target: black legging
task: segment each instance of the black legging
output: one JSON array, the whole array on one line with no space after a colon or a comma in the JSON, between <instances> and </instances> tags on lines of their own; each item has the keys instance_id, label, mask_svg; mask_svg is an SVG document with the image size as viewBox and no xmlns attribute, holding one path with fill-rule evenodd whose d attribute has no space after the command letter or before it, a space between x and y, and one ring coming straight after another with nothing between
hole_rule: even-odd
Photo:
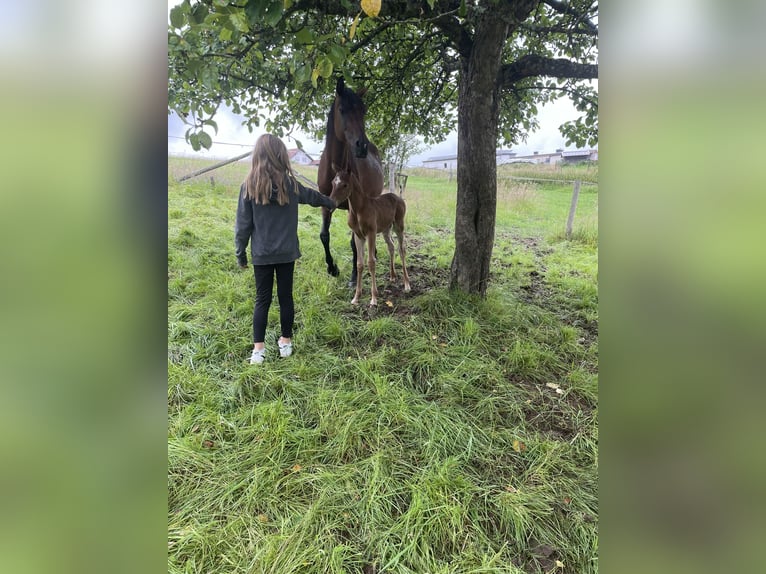
<instances>
[{"instance_id":1,"label":"black legging","mask_svg":"<svg viewBox=\"0 0 766 574\"><path fill-rule=\"evenodd\" d=\"M272 299L274 274L276 273L277 287L277 294L279 302L281 334L285 338L292 338L292 332L294 319L293 284L294 262L266 265L253 265L256 287L256 297L253 315L253 329L254 343L264 342L267 325L269 311Z\"/></svg>"}]
</instances>

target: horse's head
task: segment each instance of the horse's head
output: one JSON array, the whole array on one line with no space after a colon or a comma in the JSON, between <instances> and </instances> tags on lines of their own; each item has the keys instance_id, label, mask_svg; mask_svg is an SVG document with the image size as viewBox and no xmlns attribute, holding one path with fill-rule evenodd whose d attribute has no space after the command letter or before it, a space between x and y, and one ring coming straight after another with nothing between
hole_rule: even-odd
<instances>
[{"instance_id":1,"label":"horse's head","mask_svg":"<svg viewBox=\"0 0 766 574\"><path fill-rule=\"evenodd\" d=\"M353 174L347 169L339 169L334 163L332 166L336 174L332 182L332 191L329 197L332 199L339 205L348 199L350 194L351 194L353 182Z\"/></svg>"},{"instance_id":2,"label":"horse's head","mask_svg":"<svg viewBox=\"0 0 766 574\"><path fill-rule=\"evenodd\" d=\"M337 137L345 142L350 147L357 158L367 158L369 139L368 141L364 127L364 118L366 111L366 107L361 98L366 92L365 88L356 93L345 86L342 76L338 81L336 87L336 96L334 104L334 130Z\"/></svg>"}]
</instances>

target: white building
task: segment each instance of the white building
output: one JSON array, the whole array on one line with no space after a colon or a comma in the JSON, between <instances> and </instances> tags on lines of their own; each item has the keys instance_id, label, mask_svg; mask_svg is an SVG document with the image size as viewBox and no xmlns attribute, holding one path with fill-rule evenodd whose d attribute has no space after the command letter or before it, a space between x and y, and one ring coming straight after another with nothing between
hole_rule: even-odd
<instances>
[{"instance_id":1,"label":"white building","mask_svg":"<svg viewBox=\"0 0 766 574\"><path fill-rule=\"evenodd\" d=\"M311 165L313 161L311 157L302 150L297 148L293 148L288 150L288 155L291 162L296 163L302 165Z\"/></svg>"},{"instance_id":2,"label":"white building","mask_svg":"<svg viewBox=\"0 0 766 574\"><path fill-rule=\"evenodd\" d=\"M433 157L423 161L423 167L433 168L438 169L456 169L457 165L457 155L453 155Z\"/></svg>"},{"instance_id":3,"label":"white building","mask_svg":"<svg viewBox=\"0 0 766 574\"><path fill-rule=\"evenodd\" d=\"M496 165L515 163L556 164L561 162L566 163L574 163L584 161L598 161L598 150L594 149L574 150L566 151L559 149L551 153L544 153L534 152L531 154L521 156L510 150L497 149L496 152ZM449 155L430 158L422 162L424 167L439 169L456 169L457 165L457 155Z\"/></svg>"}]
</instances>

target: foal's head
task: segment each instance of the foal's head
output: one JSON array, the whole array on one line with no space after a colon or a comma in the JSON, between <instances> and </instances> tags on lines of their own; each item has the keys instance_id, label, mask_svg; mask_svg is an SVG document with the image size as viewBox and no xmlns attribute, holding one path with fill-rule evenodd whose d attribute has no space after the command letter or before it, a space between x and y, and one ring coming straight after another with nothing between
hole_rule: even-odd
<instances>
[{"instance_id":1,"label":"foal's head","mask_svg":"<svg viewBox=\"0 0 766 574\"><path fill-rule=\"evenodd\" d=\"M366 92L364 88L357 93L346 87L342 77L337 80L336 91L336 96L333 107L334 121L333 128L337 137L346 143L353 151L356 158L367 158L369 139L368 141L364 127L364 117L367 109L361 98Z\"/></svg>"},{"instance_id":2,"label":"foal's head","mask_svg":"<svg viewBox=\"0 0 766 574\"><path fill-rule=\"evenodd\" d=\"M333 199L337 204L340 204L348 199L352 191L352 186L356 184L357 182L356 178L352 172L347 169L339 169L333 164L336 174L332 182L332 191L329 198Z\"/></svg>"}]
</instances>

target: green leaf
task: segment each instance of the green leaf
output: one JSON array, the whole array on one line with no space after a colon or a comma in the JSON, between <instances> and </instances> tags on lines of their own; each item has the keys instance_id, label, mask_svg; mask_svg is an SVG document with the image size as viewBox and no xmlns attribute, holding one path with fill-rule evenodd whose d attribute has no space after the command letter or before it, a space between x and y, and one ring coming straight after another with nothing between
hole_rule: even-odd
<instances>
[{"instance_id":1,"label":"green leaf","mask_svg":"<svg viewBox=\"0 0 766 574\"><path fill-rule=\"evenodd\" d=\"M431 10L433 10L435 2L435 0L427 0L427 2Z\"/></svg>"},{"instance_id":2,"label":"green leaf","mask_svg":"<svg viewBox=\"0 0 766 574\"><path fill-rule=\"evenodd\" d=\"M236 12L229 15L229 18L236 29L241 32L247 32L249 29L249 25L247 17L245 13L240 11L241 12Z\"/></svg>"},{"instance_id":3,"label":"green leaf","mask_svg":"<svg viewBox=\"0 0 766 574\"><path fill-rule=\"evenodd\" d=\"M248 1L245 7L245 12L251 25L256 26L259 24L265 5L265 0L248 0Z\"/></svg>"},{"instance_id":4,"label":"green leaf","mask_svg":"<svg viewBox=\"0 0 766 574\"><path fill-rule=\"evenodd\" d=\"M265 20L267 24L271 27L275 27L277 23L281 20L282 14L283 5L280 0L276 0L271 3L267 9L265 16Z\"/></svg>"},{"instance_id":5,"label":"green leaf","mask_svg":"<svg viewBox=\"0 0 766 574\"><path fill-rule=\"evenodd\" d=\"M184 24L186 20L185 10L183 5L178 5L171 9L170 16L171 25L175 28L181 28Z\"/></svg>"},{"instance_id":6,"label":"green leaf","mask_svg":"<svg viewBox=\"0 0 766 574\"><path fill-rule=\"evenodd\" d=\"M333 63L327 56L323 56L319 58L317 63L317 67L319 74L324 78L329 78L332 74L334 68Z\"/></svg>"},{"instance_id":7,"label":"green leaf","mask_svg":"<svg viewBox=\"0 0 766 574\"><path fill-rule=\"evenodd\" d=\"M310 77L311 69L309 65L303 64L296 68L295 76L298 83L301 84L307 81L309 81Z\"/></svg>"},{"instance_id":8,"label":"green leaf","mask_svg":"<svg viewBox=\"0 0 766 574\"><path fill-rule=\"evenodd\" d=\"M188 136L188 140L194 151L199 151L200 147L200 143L198 134L195 133Z\"/></svg>"},{"instance_id":9,"label":"green leaf","mask_svg":"<svg viewBox=\"0 0 766 574\"><path fill-rule=\"evenodd\" d=\"M187 61L186 68L192 75L196 75L204 63L201 60L191 59Z\"/></svg>"},{"instance_id":10,"label":"green leaf","mask_svg":"<svg viewBox=\"0 0 766 574\"><path fill-rule=\"evenodd\" d=\"M315 37L311 29L307 27L303 27L297 32L295 37L298 42L302 44L310 44L314 43L314 39Z\"/></svg>"},{"instance_id":11,"label":"green leaf","mask_svg":"<svg viewBox=\"0 0 766 574\"><path fill-rule=\"evenodd\" d=\"M203 131L198 134L199 138L199 142L203 148L210 150L212 144L212 139L210 135Z\"/></svg>"},{"instance_id":12,"label":"green leaf","mask_svg":"<svg viewBox=\"0 0 766 574\"><path fill-rule=\"evenodd\" d=\"M319 70L315 67L312 71L311 76L311 81L312 85L316 90L317 86L317 81L319 74Z\"/></svg>"},{"instance_id":13,"label":"green leaf","mask_svg":"<svg viewBox=\"0 0 766 574\"><path fill-rule=\"evenodd\" d=\"M232 29L226 28L221 28L221 30L219 34L219 38L223 41L227 41L231 40L233 33Z\"/></svg>"},{"instance_id":14,"label":"green leaf","mask_svg":"<svg viewBox=\"0 0 766 574\"><path fill-rule=\"evenodd\" d=\"M199 76L202 83L206 88L211 89L215 87L217 79L217 75L216 70L213 66L207 66L201 69Z\"/></svg>"},{"instance_id":15,"label":"green leaf","mask_svg":"<svg viewBox=\"0 0 766 574\"><path fill-rule=\"evenodd\" d=\"M346 58L346 50L342 47L336 44L335 44L330 47L328 55L333 64L337 67L342 65Z\"/></svg>"},{"instance_id":16,"label":"green leaf","mask_svg":"<svg viewBox=\"0 0 766 574\"><path fill-rule=\"evenodd\" d=\"M191 11L191 20L196 24L202 24L207 16L209 12L208 8L204 3L200 3L194 5Z\"/></svg>"},{"instance_id":17,"label":"green leaf","mask_svg":"<svg viewBox=\"0 0 766 574\"><path fill-rule=\"evenodd\" d=\"M460 18L465 18L467 14L467 10L465 0L461 0L461 1L458 14ZM431 3L431 7L433 10L433 3Z\"/></svg>"}]
</instances>

